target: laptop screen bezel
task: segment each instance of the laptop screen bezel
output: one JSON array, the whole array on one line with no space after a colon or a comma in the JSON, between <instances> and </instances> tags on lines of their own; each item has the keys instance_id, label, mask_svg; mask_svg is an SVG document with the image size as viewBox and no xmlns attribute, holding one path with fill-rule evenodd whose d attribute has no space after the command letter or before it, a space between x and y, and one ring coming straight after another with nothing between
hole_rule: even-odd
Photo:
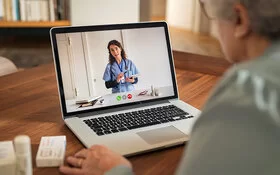
<instances>
[{"instance_id":1,"label":"laptop screen bezel","mask_svg":"<svg viewBox=\"0 0 280 175\"><path fill-rule=\"evenodd\" d=\"M174 62L170 42L168 27L166 22L146 22L142 23L137 23L115 24L102 25L86 26L75 26L59 27L55 27L50 30L50 34L52 45L53 55L55 63L57 77L61 106L64 118L75 115L106 110L119 107L125 107L142 104L159 101L165 100L176 99L178 98L178 92L176 79L175 72ZM172 76L172 80L174 95L150 100L132 102L118 105L114 105L106 107L84 110L73 112L67 112L66 102L64 92L61 70L59 59L58 48L57 43L56 34L70 33L89 32L99 31L120 30L132 29L151 28L155 27L163 27L165 32L166 41L171 72Z\"/></svg>"}]
</instances>

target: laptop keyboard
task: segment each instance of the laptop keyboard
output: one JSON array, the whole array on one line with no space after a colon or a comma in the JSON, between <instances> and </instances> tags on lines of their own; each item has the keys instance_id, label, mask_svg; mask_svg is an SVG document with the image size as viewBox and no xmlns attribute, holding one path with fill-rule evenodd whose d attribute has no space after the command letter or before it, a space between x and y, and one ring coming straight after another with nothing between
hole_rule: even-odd
<instances>
[{"instance_id":1,"label":"laptop keyboard","mask_svg":"<svg viewBox=\"0 0 280 175\"><path fill-rule=\"evenodd\" d=\"M194 117L188 114L188 113L173 105L169 105L167 106L159 107L141 110L132 112L122 113L114 115L111 115L103 117L83 120L96 134L100 136L120 132L139 128L171 122L190 118Z\"/></svg>"}]
</instances>

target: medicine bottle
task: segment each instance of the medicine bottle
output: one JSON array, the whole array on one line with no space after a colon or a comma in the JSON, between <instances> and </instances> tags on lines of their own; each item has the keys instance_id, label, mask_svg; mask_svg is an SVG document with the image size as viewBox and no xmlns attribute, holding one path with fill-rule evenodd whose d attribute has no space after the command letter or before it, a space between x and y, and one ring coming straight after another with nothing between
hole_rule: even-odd
<instances>
[{"instance_id":1,"label":"medicine bottle","mask_svg":"<svg viewBox=\"0 0 280 175\"><path fill-rule=\"evenodd\" d=\"M31 146L29 137L25 135L15 136L14 142L16 157L16 163L17 161L16 170L16 175L31 175L33 174L32 165Z\"/></svg>"}]
</instances>

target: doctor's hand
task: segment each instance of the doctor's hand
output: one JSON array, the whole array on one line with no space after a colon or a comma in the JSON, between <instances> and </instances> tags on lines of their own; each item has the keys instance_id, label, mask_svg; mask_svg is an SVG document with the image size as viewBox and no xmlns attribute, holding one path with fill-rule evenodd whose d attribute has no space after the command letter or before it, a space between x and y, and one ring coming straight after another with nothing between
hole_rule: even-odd
<instances>
[{"instance_id":1,"label":"doctor's hand","mask_svg":"<svg viewBox=\"0 0 280 175\"><path fill-rule=\"evenodd\" d=\"M124 75L123 71L122 73L118 74L117 79L118 84L124 76Z\"/></svg>"},{"instance_id":2,"label":"doctor's hand","mask_svg":"<svg viewBox=\"0 0 280 175\"><path fill-rule=\"evenodd\" d=\"M125 81L130 83L134 83L135 82L135 78L133 77L129 78L126 78Z\"/></svg>"},{"instance_id":3,"label":"doctor's hand","mask_svg":"<svg viewBox=\"0 0 280 175\"><path fill-rule=\"evenodd\" d=\"M120 155L110 150L104 146L96 145L88 149L83 149L75 154L74 156L69 157L65 160L73 167L63 166L59 167L60 172L61 172L67 175L102 175L113 168L120 165L125 166L132 168L132 166L130 162L126 159Z\"/></svg>"}]
</instances>

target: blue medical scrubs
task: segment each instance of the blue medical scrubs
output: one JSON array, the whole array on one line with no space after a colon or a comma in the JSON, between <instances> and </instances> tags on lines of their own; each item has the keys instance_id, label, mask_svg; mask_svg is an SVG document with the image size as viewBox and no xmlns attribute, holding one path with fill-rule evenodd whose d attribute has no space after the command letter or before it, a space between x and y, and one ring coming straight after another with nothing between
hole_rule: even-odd
<instances>
[{"instance_id":1,"label":"blue medical scrubs","mask_svg":"<svg viewBox=\"0 0 280 175\"><path fill-rule=\"evenodd\" d=\"M103 79L105 82L110 81L114 81L116 80L118 75L122 72L124 73L124 78L128 78L132 75L138 74L139 73L136 67L132 61L128 59L122 59L122 60L119 65L116 61L111 65L110 63L107 64L103 77ZM120 82L117 86L112 88L112 93L127 92L132 91L135 89L133 84L128 82Z\"/></svg>"}]
</instances>

